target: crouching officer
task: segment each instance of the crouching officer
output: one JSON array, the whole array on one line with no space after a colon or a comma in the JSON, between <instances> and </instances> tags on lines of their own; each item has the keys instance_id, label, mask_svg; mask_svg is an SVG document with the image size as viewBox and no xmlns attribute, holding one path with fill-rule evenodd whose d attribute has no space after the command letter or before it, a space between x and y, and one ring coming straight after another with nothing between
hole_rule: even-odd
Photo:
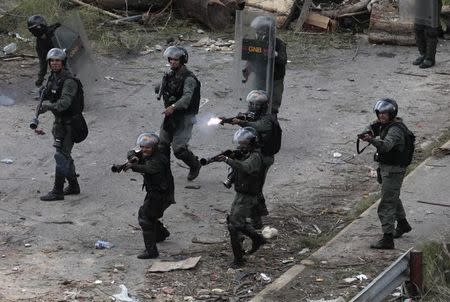
<instances>
[{"instance_id":1,"label":"crouching officer","mask_svg":"<svg viewBox=\"0 0 450 302\"><path fill-rule=\"evenodd\" d=\"M175 157L181 160L189 166L190 170L187 179L190 181L194 180L199 174L201 166L197 157L189 150L188 145L199 108L200 96L200 83L194 74L186 68L185 64L188 62L188 52L183 48L175 46L170 46L164 51L164 56L168 61L170 65L171 71L165 75L159 89L159 95L163 97L165 109L163 113L165 117L160 130L161 145L166 149L167 154L170 154L170 144L172 147Z\"/></svg>"},{"instance_id":2,"label":"crouching officer","mask_svg":"<svg viewBox=\"0 0 450 302\"><path fill-rule=\"evenodd\" d=\"M414 151L414 136L403 123L401 118L397 118L398 108L397 103L391 99L386 98L378 100L374 107L374 111L377 117L377 121L369 126L360 138L376 147L377 151L374 158L379 162L379 181L381 181L381 199L378 209L378 214L384 235L378 242L371 244L370 248L379 249L394 249L394 238L399 238L405 233L410 232L412 229L407 220L404 208L400 199L400 191L407 167L411 162ZM397 221L397 227L394 226Z\"/></svg>"},{"instance_id":3,"label":"crouching officer","mask_svg":"<svg viewBox=\"0 0 450 302\"><path fill-rule=\"evenodd\" d=\"M49 110L55 115L52 132L54 139L54 146L56 150L55 157L56 164L54 188L46 195L39 198L44 201L64 200L64 195L76 194L80 194L80 189L77 179L74 162L71 153L74 144L73 139L74 135L71 123L73 117L81 114L83 105L80 95L80 90L82 89L77 81L69 71L64 68L66 61L66 54L62 49L56 48L52 48L47 55L47 61L51 70L51 74L46 84L44 100L38 110L41 115ZM70 185L64 190L65 177Z\"/></svg>"},{"instance_id":4,"label":"crouching officer","mask_svg":"<svg viewBox=\"0 0 450 302\"><path fill-rule=\"evenodd\" d=\"M255 129L258 134L259 140L261 147L262 165L263 163L264 171L262 178L261 189L257 197L257 204L252 213L252 223L254 228L261 229L263 225L261 217L269 215L266 205L263 193L263 188L268 170L274 162L274 154L271 152L265 152L265 145L272 145L275 143L270 141L270 137L274 130L273 115L267 113L269 102L267 95L264 90L253 90L248 94L246 99L248 103L248 111L247 115L252 117L250 119L244 120L237 118L232 119L232 123L243 127L251 127Z\"/></svg>"},{"instance_id":5,"label":"crouching officer","mask_svg":"<svg viewBox=\"0 0 450 302\"><path fill-rule=\"evenodd\" d=\"M248 223L246 219L252 215L252 212L257 203L257 197L260 192L263 179L264 169L262 156L258 148L258 136L256 130L250 127L246 127L238 130L234 135L233 142L237 145L239 150L243 153L243 157L239 159L232 159L222 155L217 160L223 161L235 170L235 179L234 186L236 193L227 222L234 259L232 265L234 267L239 267L243 265L244 261L244 253L241 241L242 234L248 236L252 241L252 249L246 253L251 254L257 251L261 245L265 244L266 241L263 236L256 232L252 225Z\"/></svg>"},{"instance_id":6,"label":"crouching officer","mask_svg":"<svg viewBox=\"0 0 450 302\"><path fill-rule=\"evenodd\" d=\"M62 25L60 23L56 23L52 25L48 26L45 20L42 16L38 15L34 15L29 17L27 23L28 29L36 38L36 47L35 47L39 60L39 68L38 79L34 82L37 87L41 86L44 80L44 78L47 72L47 61L46 56L49 50L57 46L53 44L54 33L57 28Z\"/></svg>"},{"instance_id":7,"label":"crouching officer","mask_svg":"<svg viewBox=\"0 0 450 302\"><path fill-rule=\"evenodd\" d=\"M159 148L160 139L155 133L145 132L140 135L137 140L137 149L128 152L128 161L124 169L125 171L130 169L134 172L141 173L144 178L144 182L143 186L147 192L144 200L144 204L139 208L138 219L140 225L142 229L145 248L144 252L136 257L140 259L149 259L158 257L159 253L157 248L156 243L164 240L168 237L170 233L159 220L163 215L164 211L172 204L175 203L174 196L174 182L170 167L170 160Z\"/></svg>"}]
</instances>

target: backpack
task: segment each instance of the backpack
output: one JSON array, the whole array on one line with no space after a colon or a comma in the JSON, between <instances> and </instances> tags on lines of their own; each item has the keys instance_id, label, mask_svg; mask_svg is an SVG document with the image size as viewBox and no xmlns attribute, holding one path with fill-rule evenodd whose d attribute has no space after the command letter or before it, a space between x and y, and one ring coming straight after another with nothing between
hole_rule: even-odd
<instances>
[{"instance_id":1,"label":"backpack","mask_svg":"<svg viewBox=\"0 0 450 302\"><path fill-rule=\"evenodd\" d=\"M78 102L80 111L71 118L72 136L72 141L75 143L79 143L85 140L88 135L88 127L86 122L82 113L84 109L84 95L83 86L81 82L78 78L74 77L72 78L77 82L78 86L76 98Z\"/></svg>"},{"instance_id":2,"label":"backpack","mask_svg":"<svg viewBox=\"0 0 450 302\"><path fill-rule=\"evenodd\" d=\"M405 125L401 122L397 122L392 125L393 126L398 126L404 132L405 136L405 150L403 151L404 155L400 164L400 165L405 167L411 164L413 157L415 149L415 135L408 129L406 125Z\"/></svg>"},{"instance_id":3,"label":"backpack","mask_svg":"<svg viewBox=\"0 0 450 302\"><path fill-rule=\"evenodd\" d=\"M270 115L270 119L272 124L272 130L268 133L264 135L261 135L262 144L261 153L266 156L272 156L278 153L281 147L282 134L282 130L279 123L277 119L274 115Z\"/></svg>"}]
</instances>

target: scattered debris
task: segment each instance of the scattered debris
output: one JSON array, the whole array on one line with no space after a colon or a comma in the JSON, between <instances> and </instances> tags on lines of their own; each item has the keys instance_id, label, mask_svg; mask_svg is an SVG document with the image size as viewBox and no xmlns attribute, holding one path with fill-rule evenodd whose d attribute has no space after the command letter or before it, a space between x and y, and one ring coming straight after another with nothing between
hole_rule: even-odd
<instances>
[{"instance_id":1,"label":"scattered debris","mask_svg":"<svg viewBox=\"0 0 450 302\"><path fill-rule=\"evenodd\" d=\"M137 300L133 298L128 295L128 290L124 284L121 284L119 285L121 292L118 294L113 295L114 298L118 300L116 301L127 302L137 302Z\"/></svg>"},{"instance_id":2,"label":"scattered debris","mask_svg":"<svg viewBox=\"0 0 450 302\"><path fill-rule=\"evenodd\" d=\"M315 262L311 260L307 259L302 259L300 263L306 266L314 266L315 264Z\"/></svg>"},{"instance_id":3,"label":"scattered debris","mask_svg":"<svg viewBox=\"0 0 450 302\"><path fill-rule=\"evenodd\" d=\"M155 261L152 265L148 271L149 272L166 272L174 270L185 270L190 269L196 266L201 258L201 256L196 256L198 257L191 257L184 260L172 262L173 261Z\"/></svg>"},{"instance_id":4,"label":"scattered debris","mask_svg":"<svg viewBox=\"0 0 450 302\"><path fill-rule=\"evenodd\" d=\"M97 240L95 244L95 248L98 249L110 249L115 246L111 243L107 241L99 240Z\"/></svg>"},{"instance_id":5,"label":"scattered debris","mask_svg":"<svg viewBox=\"0 0 450 302\"><path fill-rule=\"evenodd\" d=\"M260 276L263 281L268 283L271 282L271 278L264 273L260 273Z\"/></svg>"},{"instance_id":6,"label":"scattered debris","mask_svg":"<svg viewBox=\"0 0 450 302\"><path fill-rule=\"evenodd\" d=\"M5 158L1 160L0 161L1 163L10 164L11 164L15 161L14 160L9 158Z\"/></svg>"},{"instance_id":7,"label":"scattered debris","mask_svg":"<svg viewBox=\"0 0 450 302\"><path fill-rule=\"evenodd\" d=\"M338 152L334 152L333 155L334 158L338 158L342 157L342 154Z\"/></svg>"},{"instance_id":8,"label":"scattered debris","mask_svg":"<svg viewBox=\"0 0 450 302\"><path fill-rule=\"evenodd\" d=\"M300 255L306 254L310 252L310 249L308 248L304 248L299 252L297 253Z\"/></svg>"},{"instance_id":9,"label":"scattered debris","mask_svg":"<svg viewBox=\"0 0 450 302\"><path fill-rule=\"evenodd\" d=\"M188 189L199 189L202 187L199 185L186 185L185 188Z\"/></svg>"},{"instance_id":10,"label":"scattered debris","mask_svg":"<svg viewBox=\"0 0 450 302\"><path fill-rule=\"evenodd\" d=\"M103 281L101 280L95 280L93 283L97 285L99 285L103 283Z\"/></svg>"},{"instance_id":11,"label":"scattered debris","mask_svg":"<svg viewBox=\"0 0 450 302\"><path fill-rule=\"evenodd\" d=\"M326 300L322 298L323 299L317 300L311 300L309 299L306 301L311 302L344 302L347 300L343 299L345 298L339 297L336 299L330 300Z\"/></svg>"},{"instance_id":12,"label":"scattered debris","mask_svg":"<svg viewBox=\"0 0 450 302\"><path fill-rule=\"evenodd\" d=\"M207 244L219 244L224 243L227 241L225 240L215 239L211 239L203 238L193 237L191 241L192 243Z\"/></svg>"},{"instance_id":13,"label":"scattered debris","mask_svg":"<svg viewBox=\"0 0 450 302\"><path fill-rule=\"evenodd\" d=\"M11 43L7 45L3 48L4 55L10 55L14 53L17 49L17 44L13 42L14 43Z\"/></svg>"},{"instance_id":14,"label":"scattered debris","mask_svg":"<svg viewBox=\"0 0 450 302\"><path fill-rule=\"evenodd\" d=\"M266 239L270 239L274 237L278 236L278 230L274 228L267 226L262 230L262 234Z\"/></svg>"}]
</instances>

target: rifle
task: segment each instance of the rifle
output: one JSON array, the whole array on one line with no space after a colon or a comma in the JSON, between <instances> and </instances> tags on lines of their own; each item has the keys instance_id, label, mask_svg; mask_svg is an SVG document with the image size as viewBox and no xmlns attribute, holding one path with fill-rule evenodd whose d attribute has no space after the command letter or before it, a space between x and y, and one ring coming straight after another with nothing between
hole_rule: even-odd
<instances>
[{"instance_id":1,"label":"rifle","mask_svg":"<svg viewBox=\"0 0 450 302\"><path fill-rule=\"evenodd\" d=\"M123 171L128 163L137 163L139 159L140 157L141 159L141 154L140 150L139 152L134 151L134 156L126 162L124 164L114 165L111 166L111 171L114 173L119 173Z\"/></svg>"},{"instance_id":2,"label":"rifle","mask_svg":"<svg viewBox=\"0 0 450 302\"><path fill-rule=\"evenodd\" d=\"M30 124L30 128L34 130L37 129L39 123L39 119L38 119L42 105L43 101L44 101L44 97L46 93L47 88L46 86L42 86L42 87L39 91L39 103L36 109L35 116L31 121Z\"/></svg>"},{"instance_id":3,"label":"rifle","mask_svg":"<svg viewBox=\"0 0 450 302\"><path fill-rule=\"evenodd\" d=\"M255 120L255 116L253 112L242 113L240 112L234 117L228 118L222 117L218 118L221 120L220 124L223 125L227 123L228 124L232 124L232 122L234 118L238 119L242 121L253 121Z\"/></svg>"},{"instance_id":4,"label":"rifle","mask_svg":"<svg viewBox=\"0 0 450 302\"><path fill-rule=\"evenodd\" d=\"M200 160L200 164L203 166L207 165L213 162L217 162L220 156L223 156L221 155L235 159L241 159L245 153L243 151L239 150L230 150L228 149L214 156L206 158L201 158Z\"/></svg>"},{"instance_id":5,"label":"rifle","mask_svg":"<svg viewBox=\"0 0 450 302\"><path fill-rule=\"evenodd\" d=\"M378 135L379 135L380 130L379 129L381 125L381 123L379 122L375 122L370 125L371 130L370 130L357 134L357 139L356 144L357 154L361 154L371 143L368 143L364 148L360 149L360 141L364 136L368 134L374 137Z\"/></svg>"}]
</instances>

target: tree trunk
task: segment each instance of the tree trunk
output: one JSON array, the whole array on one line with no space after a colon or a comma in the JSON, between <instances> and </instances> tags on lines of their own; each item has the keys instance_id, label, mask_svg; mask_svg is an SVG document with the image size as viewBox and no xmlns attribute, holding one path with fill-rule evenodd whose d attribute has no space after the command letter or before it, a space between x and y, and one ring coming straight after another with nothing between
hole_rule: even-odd
<instances>
[{"instance_id":1,"label":"tree trunk","mask_svg":"<svg viewBox=\"0 0 450 302\"><path fill-rule=\"evenodd\" d=\"M414 36L409 35L405 35L393 34L386 32L370 32L369 35L368 39L370 43L379 44L386 44L399 45L412 46L416 44Z\"/></svg>"},{"instance_id":2,"label":"tree trunk","mask_svg":"<svg viewBox=\"0 0 450 302\"><path fill-rule=\"evenodd\" d=\"M101 7L105 9L113 9L126 10L124 9L133 10L148 10L151 6L152 10L162 9L164 7L171 1L169 0L83 0L83 2Z\"/></svg>"},{"instance_id":3,"label":"tree trunk","mask_svg":"<svg viewBox=\"0 0 450 302\"><path fill-rule=\"evenodd\" d=\"M222 30L227 27L231 24L232 5L231 1L224 1L227 5L218 0L177 0L173 2L175 6L180 12L184 17L189 17L194 18L207 26L211 29L216 30Z\"/></svg>"},{"instance_id":4,"label":"tree trunk","mask_svg":"<svg viewBox=\"0 0 450 302\"><path fill-rule=\"evenodd\" d=\"M355 4L351 5L346 5L338 9L334 10L325 10L319 13L321 14L328 17L333 18L337 18L340 16L345 14L357 12L367 10L367 6L370 1L371 0L361 0L361 1Z\"/></svg>"}]
</instances>

